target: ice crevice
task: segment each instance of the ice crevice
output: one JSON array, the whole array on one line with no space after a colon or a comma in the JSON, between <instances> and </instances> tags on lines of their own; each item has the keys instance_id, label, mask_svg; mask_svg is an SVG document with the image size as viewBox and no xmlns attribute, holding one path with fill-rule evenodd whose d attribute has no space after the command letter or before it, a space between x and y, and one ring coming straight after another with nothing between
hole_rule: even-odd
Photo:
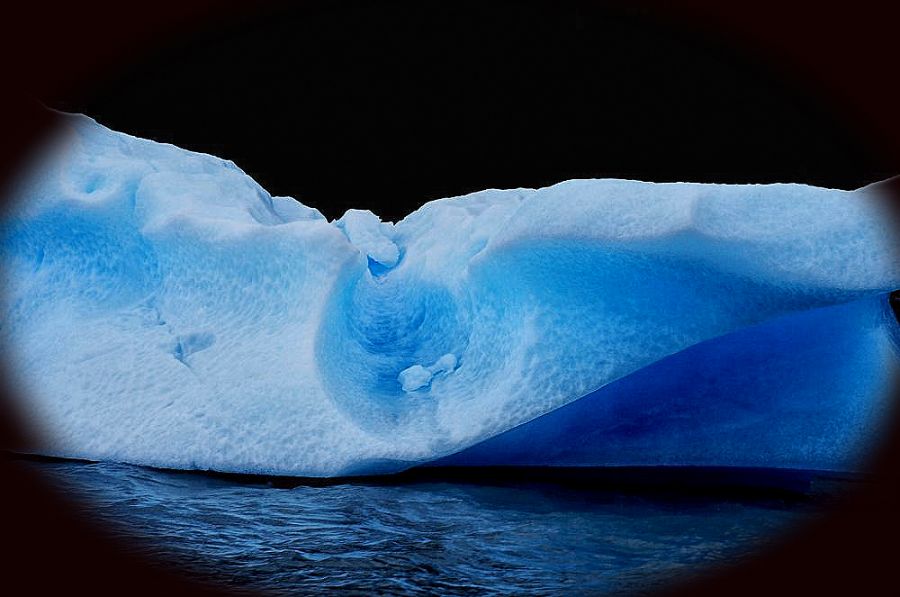
<instances>
[{"instance_id":1,"label":"ice crevice","mask_svg":"<svg viewBox=\"0 0 900 597\"><path fill-rule=\"evenodd\" d=\"M886 297L900 286L897 241L876 186L846 192L797 184L724 185L576 179L540 189L493 189L430 202L393 224L366 210L349 210L335 222L290 197L272 197L232 162L112 131L83 116L72 116L34 171L16 188L15 202L0 222L3 276L2 335L5 357L23 396L23 409L46 433L41 453L179 468L316 476L389 472L458 455L455 463L594 465L645 464L762 465L849 469L884 407L881 392L897 359L896 328Z\"/></svg>"}]
</instances>

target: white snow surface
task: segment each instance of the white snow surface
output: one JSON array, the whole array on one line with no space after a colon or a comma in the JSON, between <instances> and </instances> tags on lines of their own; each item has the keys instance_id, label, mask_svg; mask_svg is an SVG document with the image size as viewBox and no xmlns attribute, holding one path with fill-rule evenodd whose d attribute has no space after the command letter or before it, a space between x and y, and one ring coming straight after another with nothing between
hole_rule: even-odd
<instances>
[{"instance_id":1,"label":"white snow surface","mask_svg":"<svg viewBox=\"0 0 900 597\"><path fill-rule=\"evenodd\" d=\"M271 196L230 161L112 131L83 116L68 116L64 130L27 180L20 184L2 222L4 354L20 388L26 413L43 434L42 453L177 468L318 476L392 470L447 455L546 413L662 358L706 340L809 307L845 302L900 287L896 240L875 190L839 191L794 184L749 185L657 184L625 180L571 180L541 189L490 190L430 202L394 225L366 211L352 210L333 223L291 198Z\"/></svg>"}]
</instances>

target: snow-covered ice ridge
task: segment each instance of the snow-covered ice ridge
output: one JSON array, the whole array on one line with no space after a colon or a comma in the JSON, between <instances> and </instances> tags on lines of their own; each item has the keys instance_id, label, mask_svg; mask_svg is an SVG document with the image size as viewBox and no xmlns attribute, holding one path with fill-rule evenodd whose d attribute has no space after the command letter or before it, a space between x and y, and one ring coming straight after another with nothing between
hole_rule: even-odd
<instances>
[{"instance_id":1,"label":"snow-covered ice ridge","mask_svg":"<svg viewBox=\"0 0 900 597\"><path fill-rule=\"evenodd\" d=\"M2 338L6 360L48 454L180 468L317 476L388 472L431 461L595 465L683 464L854 469L883 417L890 372L897 362L896 327L885 294L900 287L897 241L871 187L849 192L791 184L756 185L654 184L623 180L572 180L541 189L490 190L430 202L394 225L367 211L351 210L335 223L291 198L271 196L232 162L112 131L83 116L69 116L59 137L27 180L18 186L2 221Z\"/></svg>"}]
</instances>

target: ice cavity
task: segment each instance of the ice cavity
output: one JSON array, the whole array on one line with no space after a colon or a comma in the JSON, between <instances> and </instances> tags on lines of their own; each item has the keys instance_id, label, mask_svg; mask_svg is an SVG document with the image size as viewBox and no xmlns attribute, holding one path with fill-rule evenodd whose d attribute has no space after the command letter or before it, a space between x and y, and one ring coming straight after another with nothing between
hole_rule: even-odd
<instances>
[{"instance_id":1,"label":"ice cavity","mask_svg":"<svg viewBox=\"0 0 900 597\"><path fill-rule=\"evenodd\" d=\"M437 375L452 372L457 367L457 359L455 355L449 353L444 355L431 365L426 367L419 365L414 365L402 371L398 376L398 380L401 384L402 388L405 392L412 392L431 384L433 378Z\"/></svg>"},{"instance_id":2,"label":"ice cavity","mask_svg":"<svg viewBox=\"0 0 900 597\"><path fill-rule=\"evenodd\" d=\"M838 191L793 184L760 185L651 184L625 180L577 180L542 189L491 190L430 202L392 226L369 212L351 210L335 223L290 198L272 197L231 162L111 131L84 117L74 117L33 174L19 186L0 229L3 266L2 335L5 356L26 401L24 408L44 433L43 453L183 468L318 476L394 471L458 452L573 403L602 409L605 386L697 360L688 358L652 365L705 342L703 354L720 354L716 342L747 361L740 370L723 365L710 374L724 379L693 395L713 406L689 405L662 389L658 396L640 398L653 415L643 418L630 409L627 426L606 415L594 417L613 430L609 446L624 445L623 428L639 433L641 421L693 419L690 426L667 424L640 452L643 463L678 463L685 430L752 428L758 401L768 421L794 417L796 402L764 399L786 371L805 368L795 395L814 401L816 379L841 379L825 389L828 404L814 425L799 424L766 445L772 466L821 466L848 461L835 452L815 452L824 432L850 426L846 412L875 402L874 385L850 383L870 376L872 362L896 364L895 322L880 316L888 292L900 286L896 242L875 190ZM859 317L867 326L841 326L841 342L791 345L791 367L775 367L750 346L766 337L806 337L795 315L846 303L860 308L829 311L834 318ZM697 442L709 464L742 462L739 452L756 450L752 442ZM580 454L602 455L602 464L626 463L627 453L582 445ZM744 335L741 331L771 323L776 332ZM716 388L733 396L738 387L744 400L721 399ZM849 350L865 358L835 359ZM605 442L603 434L586 434L592 442Z\"/></svg>"}]
</instances>

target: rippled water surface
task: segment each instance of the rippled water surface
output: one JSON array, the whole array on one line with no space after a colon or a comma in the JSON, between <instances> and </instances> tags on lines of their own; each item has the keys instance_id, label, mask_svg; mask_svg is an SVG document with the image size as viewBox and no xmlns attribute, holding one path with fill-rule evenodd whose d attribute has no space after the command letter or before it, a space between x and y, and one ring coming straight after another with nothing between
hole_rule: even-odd
<instances>
[{"instance_id":1,"label":"rippled water surface","mask_svg":"<svg viewBox=\"0 0 900 597\"><path fill-rule=\"evenodd\" d=\"M417 482L389 485L363 483L283 488L200 475L166 472L118 464L31 463L62 487L83 497L94 518L116 534L142 538L128 542L136 552L151 555L186 573L231 587L277 593L308 593L330 588L350 592L401 594L501 594L642 593L747 556L794 525L815 515L819 508L804 500L764 499L661 498L567 487L546 483L493 486L482 483Z\"/></svg>"}]
</instances>

